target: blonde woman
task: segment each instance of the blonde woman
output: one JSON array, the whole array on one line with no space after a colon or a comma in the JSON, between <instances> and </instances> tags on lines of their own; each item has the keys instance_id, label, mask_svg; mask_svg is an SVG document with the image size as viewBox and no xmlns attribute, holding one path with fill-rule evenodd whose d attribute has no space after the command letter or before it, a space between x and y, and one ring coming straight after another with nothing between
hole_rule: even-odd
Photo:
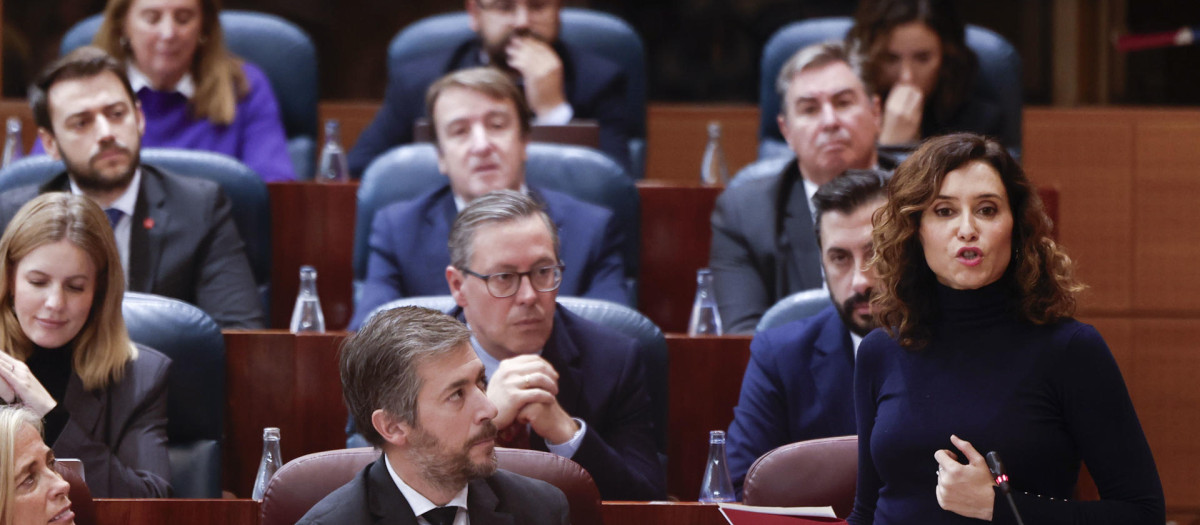
<instances>
[{"instance_id":1,"label":"blonde woman","mask_svg":"<svg viewBox=\"0 0 1200 525\"><path fill-rule=\"evenodd\" d=\"M45 420L45 438L57 456L78 458L83 462L89 487L96 497L166 497L169 489L169 469L166 445L166 382L169 359L157 351L131 343L120 311L125 281L109 222L99 207L87 198L56 191L38 196L20 209L0 239L0 336L0 402L23 405Z\"/></svg>"},{"instance_id":2,"label":"blonde woman","mask_svg":"<svg viewBox=\"0 0 1200 525\"><path fill-rule=\"evenodd\" d=\"M39 524L69 525L74 523L74 516L68 496L70 486L54 469L54 454L43 442L41 433L42 427L41 421L34 412L26 408L3 405L0 409L0 525L30 525Z\"/></svg>"}]
</instances>

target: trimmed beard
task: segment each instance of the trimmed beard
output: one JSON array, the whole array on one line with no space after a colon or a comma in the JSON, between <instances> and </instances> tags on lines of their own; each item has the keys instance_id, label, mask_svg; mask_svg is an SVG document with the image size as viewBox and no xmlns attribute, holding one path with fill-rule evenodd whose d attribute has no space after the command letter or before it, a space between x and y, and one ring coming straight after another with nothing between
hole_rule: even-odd
<instances>
[{"instance_id":1,"label":"trimmed beard","mask_svg":"<svg viewBox=\"0 0 1200 525\"><path fill-rule=\"evenodd\" d=\"M497 461L494 448L488 459L478 464L473 462L470 457L470 447L482 440L496 437L498 430L492 422L488 421L482 429L468 440L461 451L446 452L441 449L441 443L437 438L420 427L415 427L410 437L409 458L418 468L426 482L448 492L461 490L468 482L488 477L497 470Z\"/></svg>"}]
</instances>

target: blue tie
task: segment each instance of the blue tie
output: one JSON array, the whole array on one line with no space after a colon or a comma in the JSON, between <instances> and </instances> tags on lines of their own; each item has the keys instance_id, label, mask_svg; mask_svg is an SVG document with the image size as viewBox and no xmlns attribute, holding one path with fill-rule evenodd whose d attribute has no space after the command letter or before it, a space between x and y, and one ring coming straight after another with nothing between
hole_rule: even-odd
<instances>
[{"instance_id":1,"label":"blue tie","mask_svg":"<svg viewBox=\"0 0 1200 525\"><path fill-rule=\"evenodd\" d=\"M111 228L115 230L118 223L123 216L124 212L118 209L114 208L109 208L104 210L107 216L110 223Z\"/></svg>"}]
</instances>

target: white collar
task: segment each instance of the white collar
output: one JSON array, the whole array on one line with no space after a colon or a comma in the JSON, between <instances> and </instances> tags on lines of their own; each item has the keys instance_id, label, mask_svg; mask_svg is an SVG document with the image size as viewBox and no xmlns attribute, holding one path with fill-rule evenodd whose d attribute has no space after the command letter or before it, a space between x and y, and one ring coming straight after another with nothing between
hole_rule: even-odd
<instances>
[{"instance_id":1,"label":"white collar","mask_svg":"<svg viewBox=\"0 0 1200 525\"><path fill-rule=\"evenodd\" d=\"M105 208L114 208L119 210L128 216L132 217L134 213L139 192L140 186L141 171L140 167L135 170L135 174L131 180L129 185L124 193ZM84 195L83 191L77 184L74 179L69 177L71 193L75 195Z\"/></svg>"},{"instance_id":2,"label":"white collar","mask_svg":"<svg viewBox=\"0 0 1200 525\"><path fill-rule=\"evenodd\" d=\"M393 468L386 453L384 453L384 459L387 470L392 479L408 502L415 516L420 516L429 511L438 507L438 506L407 484L402 479ZM469 485L465 485L445 506L452 506L467 509L467 497Z\"/></svg>"},{"instance_id":3,"label":"white collar","mask_svg":"<svg viewBox=\"0 0 1200 525\"><path fill-rule=\"evenodd\" d=\"M143 88L147 88L154 89L147 76L140 71L131 60L127 65L127 75L134 93L138 92ZM195 87L191 73L187 72L183 76L170 91L177 92L190 99L195 95Z\"/></svg>"},{"instance_id":4,"label":"white collar","mask_svg":"<svg viewBox=\"0 0 1200 525\"><path fill-rule=\"evenodd\" d=\"M458 194L454 192L452 187L452 194L456 208L456 212L460 212L470 203ZM528 188L523 181L518 190L521 194L528 195L529 193Z\"/></svg>"}]
</instances>

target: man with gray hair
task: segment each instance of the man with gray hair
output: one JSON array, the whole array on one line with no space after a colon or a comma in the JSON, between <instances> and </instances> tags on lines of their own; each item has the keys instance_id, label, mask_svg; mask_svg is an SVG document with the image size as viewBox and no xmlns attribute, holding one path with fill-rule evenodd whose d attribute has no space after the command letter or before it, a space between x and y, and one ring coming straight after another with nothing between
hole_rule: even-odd
<instances>
[{"instance_id":1,"label":"man with gray hair","mask_svg":"<svg viewBox=\"0 0 1200 525\"><path fill-rule=\"evenodd\" d=\"M428 523L434 525L457 523L503 523L568 524L568 504L563 493L549 484L497 469L495 455L497 410L485 391L484 367L471 348L470 332L461 323L442 313L418 307L404 307L381 312L343 343L339 361L344 396L350 413L367 440L383 451L379 459L362 470L353 480L324 498L301 519L300 524Z\"/></svg>"},{"instance_id":2,"label":"man with gray hair","mask_svg":"<svg viewBox=\"0 0 1200 525\"><path fill-rule=\"evenodd\" d=\"M709 263L713 271L719 308L726 333L751 333L766 310L778 300L799 291L823 286L819 248L813 233L813 206L811 200L818 188L849 169L894 168L894 161L877 154L876 142L881 124L880 104L857 74L857 65L840 42L828 42L805 47L792 56L782 68L777 83L782 112L777 118L781 133L796 156L777 177L758 178L731 187L719 197L712 217L712 240Z\"/></svg>"}]
</instances>

